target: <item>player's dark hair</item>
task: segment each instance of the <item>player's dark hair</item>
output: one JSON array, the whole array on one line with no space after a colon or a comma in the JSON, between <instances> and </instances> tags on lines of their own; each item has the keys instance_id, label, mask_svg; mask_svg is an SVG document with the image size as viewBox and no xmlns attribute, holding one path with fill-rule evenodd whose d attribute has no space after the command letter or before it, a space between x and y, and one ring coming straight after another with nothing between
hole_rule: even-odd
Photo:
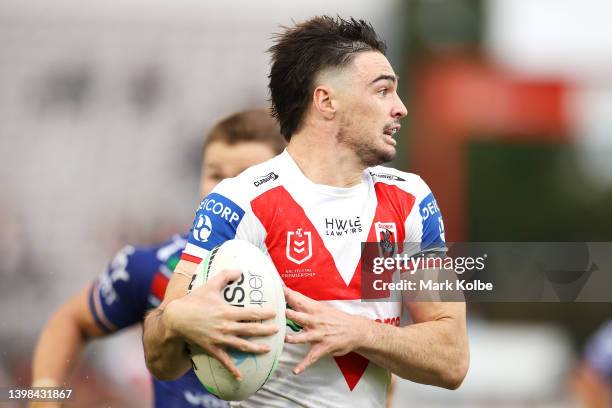
<instances>
[{"instance_id":1,"label":"player's dark hair","mask_svg":"<svg viewBox=\"0 0 612 408\"><path fill-rule=\"evenodd\" d=\"M219 141L232 145L243 142L260 142L269 145L277 154L282 152L286 145L285 141L281 135L277 121L271 115L268 109L261 108L243 111L231 115L218 122L209 132L204 142L203 153L212 142Z\"/></svg>"},{"instance_id":2,"label":"player's dark hair","mask_svg":"<svg viewBox=\"0 0 612 408\"><path fill-rule=\"evenodd\" d=\"M285 26L283 32L275 36L275 43L270 49L272 65L269 77L269 85L273 114L279 121L282 135L288 140L300 127L310 103L314 89L314 82L318 74L327 68L342 68L348 65L358 52L377 51L384 54L387 46L377 35L370 23L363 20L336 18L325 16L318 16L289 28Z\"/></svg>"}]
</instances>

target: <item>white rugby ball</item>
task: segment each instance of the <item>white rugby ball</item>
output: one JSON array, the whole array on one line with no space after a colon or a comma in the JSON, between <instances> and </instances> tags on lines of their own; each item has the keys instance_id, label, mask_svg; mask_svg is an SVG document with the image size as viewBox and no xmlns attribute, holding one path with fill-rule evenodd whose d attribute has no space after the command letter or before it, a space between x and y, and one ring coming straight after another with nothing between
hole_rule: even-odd
<instances>
[{"instance_id":1,"label":"white rugby ball","mask_svg":"<svg viewBox=\"0 0 612 408\"><path fill-rule=\"evenodd\" d=\"M260 323L275 323L280 330L272 336L246 338L250 341L260 344L266 344L271 348L268 353L261 354L247 353L228 347L227 351L242 375L242 381L238 381L219 361L205 353L203 349L194 345L190 346L192 364L197 377L207 390L221 399L235 401L244 400L259 390L276 369L284 345L285 329L285 309L286 305L280 277L271 259L258 248L247 241L235 239L227 241L221 245L214 248L198 266L189 290L203 285L212 277L226 269L237 269L243 272L241 278L226 286L222 292L224 299L230 304L236 307L269 307L276 311L275 318Z\"/></svg>"}]
</instances>

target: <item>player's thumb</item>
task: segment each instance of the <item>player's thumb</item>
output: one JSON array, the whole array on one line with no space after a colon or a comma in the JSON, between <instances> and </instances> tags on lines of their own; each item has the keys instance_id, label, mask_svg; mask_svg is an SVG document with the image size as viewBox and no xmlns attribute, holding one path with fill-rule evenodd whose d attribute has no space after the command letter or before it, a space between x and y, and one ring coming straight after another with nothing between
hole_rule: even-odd
<instances>
[{"instance_id":1,"label":"player's thumb","mask_svg":"<svg viewBox=\"0 0 612 408\"><path fill-rule=\"evenodd\" d=\"M242 271L237 269L225 269L215 276L209 280L207 285L213 289L220 291L227 285L232 283L236 280L239 279L242 274Z\"/></svg>"}]
</instances>

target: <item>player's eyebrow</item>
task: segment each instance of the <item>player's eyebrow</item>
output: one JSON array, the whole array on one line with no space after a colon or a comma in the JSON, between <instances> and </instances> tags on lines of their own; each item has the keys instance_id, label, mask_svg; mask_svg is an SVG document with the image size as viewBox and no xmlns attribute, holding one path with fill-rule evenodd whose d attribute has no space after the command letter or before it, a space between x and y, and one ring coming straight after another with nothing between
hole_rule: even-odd
<instances>
[{"instance_id":1,"label":"player's eyebrow","mask_svg":"<svg viewBox=\"0 0 612 408\"><path fill-rule=\"evenodd\" d=\"M370 83L371 85L377 82L382 80L386 80L390 81L394 83L397 83L399 79L399 77L395 75L386 74L382 74L377 77Z\"/></svg>"}]
</instances>

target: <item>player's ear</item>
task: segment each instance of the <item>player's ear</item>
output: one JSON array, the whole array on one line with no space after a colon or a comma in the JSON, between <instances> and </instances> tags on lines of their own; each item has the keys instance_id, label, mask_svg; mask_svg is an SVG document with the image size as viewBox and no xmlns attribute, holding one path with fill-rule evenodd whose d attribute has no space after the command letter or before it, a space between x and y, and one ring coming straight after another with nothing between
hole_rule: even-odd
<instances>
[{"instance_id":1,"label":"player's ear","mask_svg":"<svg viewBox=\"0 0 612 408\"><path fill-rule=\"evenodd\" d=\"M326 119L331 119L335 116L336 110L335 102L332 98L332 90L329 86L321 85L316 87L313 93L313 104L316 110Z\"/></svg>"}]
</instances>

